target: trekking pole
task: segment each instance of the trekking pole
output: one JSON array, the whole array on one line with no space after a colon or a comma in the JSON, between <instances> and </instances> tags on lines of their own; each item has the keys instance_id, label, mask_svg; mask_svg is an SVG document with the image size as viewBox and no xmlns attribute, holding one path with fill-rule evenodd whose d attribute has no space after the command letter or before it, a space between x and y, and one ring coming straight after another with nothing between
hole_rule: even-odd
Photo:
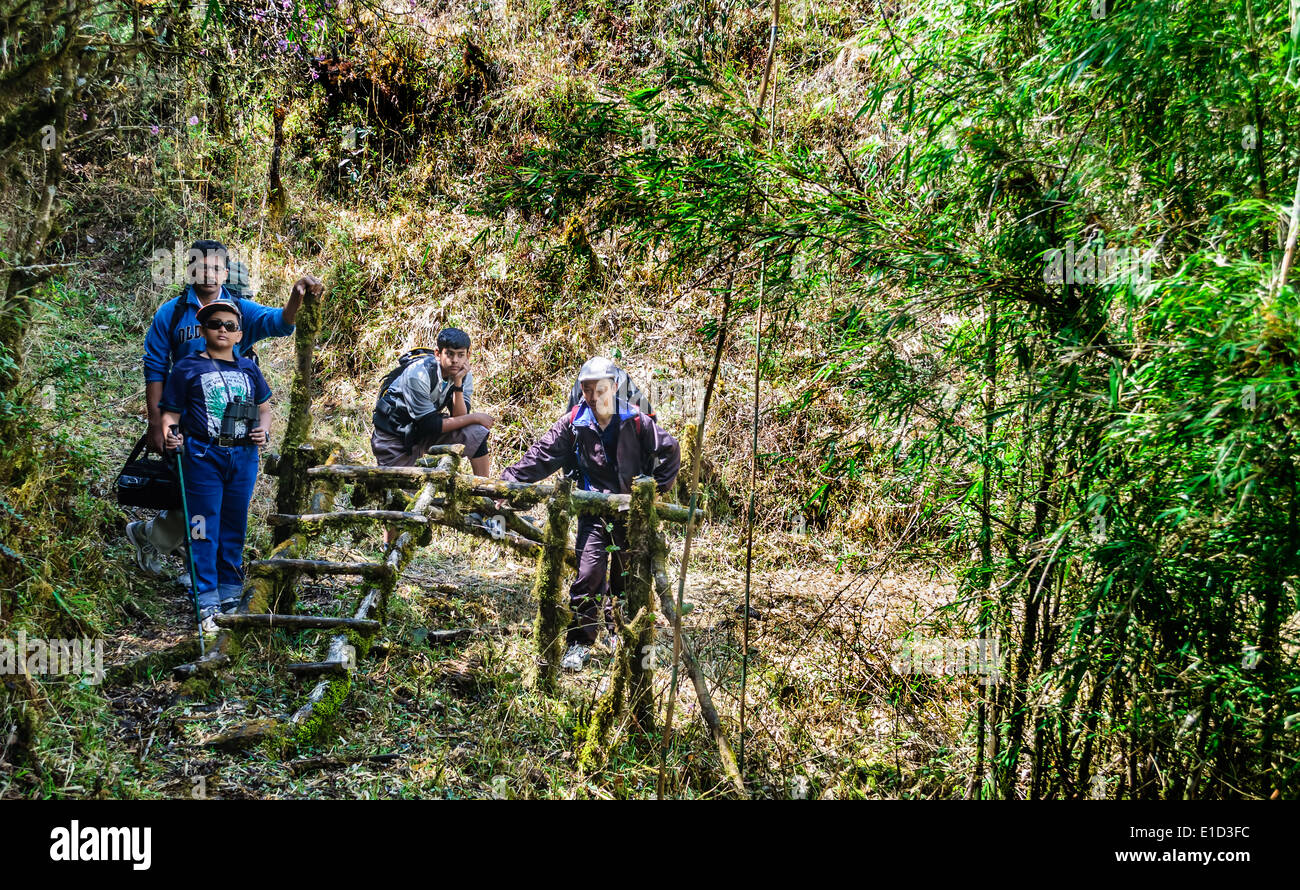
<instances>
[{"instance_id":1,"label":"trekking pole","mask_svg":"<svg viewBox=\"0 0 1300 890\"><path fill-rule=\"evenodd\" d=\"M184 448L184 443L176 449L176 466L181 490L182 504L185 520L185 548L187 557L191 595L194 605L201 657L206 655L201 613L195 585L196 579L195 563L193 559L191 537L191 520L188 507L182 463L182 455ZM179 435L179 426L173 423L169 429L172 434Z\"/></svg>"}]
</instances>

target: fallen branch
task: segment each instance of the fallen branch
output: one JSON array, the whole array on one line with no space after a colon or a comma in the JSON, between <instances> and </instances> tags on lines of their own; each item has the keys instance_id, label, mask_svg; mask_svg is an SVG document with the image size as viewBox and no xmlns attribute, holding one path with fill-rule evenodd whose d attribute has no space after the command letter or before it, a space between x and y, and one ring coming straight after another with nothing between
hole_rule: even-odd
<instances>
[{"instance_id":1,"label":"fallen branch","mask_svg":"<svg viewBox=\"0 0 1300 890\"><path fill-rule=\"evenodd\" d=\"M346 527L372 521L377 522L427 524L427 518L418 514L401 511L377 510L348 510L328 513L308 514L272 514L267 519L268 524L274 526L290 526L319 525L323 527Z\"/></svg>"},{"instance_id":2,"label":"fallen branch","mask_svg":"<svg viewBox=\"0 0 1300 890\"><path fill-rule=\"evenodd\" d=\"M324 575L352 575L383 578L392 576L392 568L383 563L359 563L287 558L276 558L253 561L249 566L250 571L280 571L289 570L315 576Z\"/></svg>"},{"instance_id":3,"label":"fallen branch","mask_svg":"<svg viewBox=\"0 0 1300 890\"><path fill-rule=\"evenodd\" d=\"M700 707L700 715L710 732L718 748L723 768L739 796L748 800L748 794L731 748L723 730L717 711L692 648L682 634L678 634L681 658L687 673L695 688ZM670 582L661 556L657 555L654 564L654 582L664 616L677 628L681 626L678 621Z\"/></svg>"},{"instance_id":4,"label":"fallen branch","mask_svg":"<svg viewBox=\"0 0 1300 890\"><path fill-rule=\"evenodd\" d=\"M386 766L400 760L401 754L394 753L390 754L361 755L350 757L315 757L292 761L285 765L296 775L315 770L340 768L360 763L368 763Z\"/></svg>"},{"instance_id":5,"label":"fallen branch","mask_svg":"<svg viewBox=\"0 0 1300 890\"><path fill-rule=\"evenodd\" d=\"M368 619L306 615L269 614L265 613L255 614L227 613L214 616L215 621L219 627L240 628L267 628L295 630L316 629L350 629L366 635L376 633L381 627L380 622Z\"/></svg>"}]
</instances>

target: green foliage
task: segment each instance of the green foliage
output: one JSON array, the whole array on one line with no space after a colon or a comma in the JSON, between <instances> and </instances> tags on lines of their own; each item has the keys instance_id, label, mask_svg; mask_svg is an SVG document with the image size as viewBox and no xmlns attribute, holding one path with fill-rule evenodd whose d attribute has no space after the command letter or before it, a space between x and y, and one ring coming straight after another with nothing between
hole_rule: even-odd
<instances>
[{"instance_id":1,"label":"green foliage","mask_svg":"<svg viewBox=\"0 0 1300 890\"><path fill-rule=\"evenodd\" d=\"M1295 86L1283 76L1295 54L1285 4L1129 3L1093 18L1087 4L1045 10L1028 3L948 2L880 20L859 36L871 59L852 141L830 153L794 134L765 148L750 100L732 76L698 56L667 64L662 86L591 104L557 129L495 193L496 200L558 217L582 207L593 229L628 228L638 249L680 274L716 275L736 257L738 299L754 297L760 260L769 303L786 312L837 294L824 329L826 356L815 376L863 407L873 435L852 441L839 429L820 438L824 474L843 479L875 476L889 497L918 504L921 529L971 553L958 608L1007 655L1006 680L986 696L984 793L1005 796L1087 796L1098 782L1120 797L1218 797L1296 792L1300 767L1287 735L1300 707L1294 614L1300 580L1300 503L1296 492L1297 291L1275 282L1297 153L1289 138L1300 121ZM786 410L804 412L818 395L808 390ZM1016 778L1028 758L1028 784Z\"/></svg>"}]
</instances>

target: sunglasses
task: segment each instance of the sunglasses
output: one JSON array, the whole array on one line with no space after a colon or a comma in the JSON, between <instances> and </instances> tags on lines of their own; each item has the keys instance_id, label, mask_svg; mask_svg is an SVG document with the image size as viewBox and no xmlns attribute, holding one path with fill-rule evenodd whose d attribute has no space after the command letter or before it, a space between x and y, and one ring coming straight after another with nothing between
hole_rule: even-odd
<instances>
[{"instance_id":1,"label":"sunglasses","mask_svg":"<svg viewBox=\"0 0 1300 890\"><path fill-rule=\"evenodd\" d=\"M223 328L228 332L233 333L241 330L239 321L209 319L203 323L203 327L208 330L215 331L219 330Z\"/></svg>"}]
</instances>

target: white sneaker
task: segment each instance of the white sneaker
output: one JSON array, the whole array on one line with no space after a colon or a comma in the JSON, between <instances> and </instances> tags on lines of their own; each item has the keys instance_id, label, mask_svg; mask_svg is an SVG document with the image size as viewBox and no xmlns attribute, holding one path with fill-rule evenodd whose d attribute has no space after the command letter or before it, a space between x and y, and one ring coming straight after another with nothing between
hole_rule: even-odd
<instances>
[{"instance_id":1,"label":"white sneaker","mask_svg":"<svg viewBox=\"0 0 1300 890\"><path fill-rule=\"evenodd\" d=\"M151 577L161 577L163 573L161 562L161 555L155 547L149 542L145 533L145 521L141 520L127 523L125 530L126 536L134 551L135 559L140 570Z\"/></svg>"},{"instance_id":2,"label":"white sneaker","mask_svg":"<svg viewBox=\"0 0 1300 890\"><path fill-rule=\"evenodd\" d=\"M218 613L218 610L210 608L202 610L200 626L201 632L206 636L214 636L218 633L220 629L215 621L215 617Z\"/></svg>"},{"instance_id":3,"label":"white sneaker","mask_svg":"<svg viewBox=\"0 0 1300 890\"><path fill-rule=\"evenodd\" d=\"M568 649L560 665L565 671L577 672L582 670L591 655L591 647L581 644L573 644Z\"/></svg>"}]
</instances>

